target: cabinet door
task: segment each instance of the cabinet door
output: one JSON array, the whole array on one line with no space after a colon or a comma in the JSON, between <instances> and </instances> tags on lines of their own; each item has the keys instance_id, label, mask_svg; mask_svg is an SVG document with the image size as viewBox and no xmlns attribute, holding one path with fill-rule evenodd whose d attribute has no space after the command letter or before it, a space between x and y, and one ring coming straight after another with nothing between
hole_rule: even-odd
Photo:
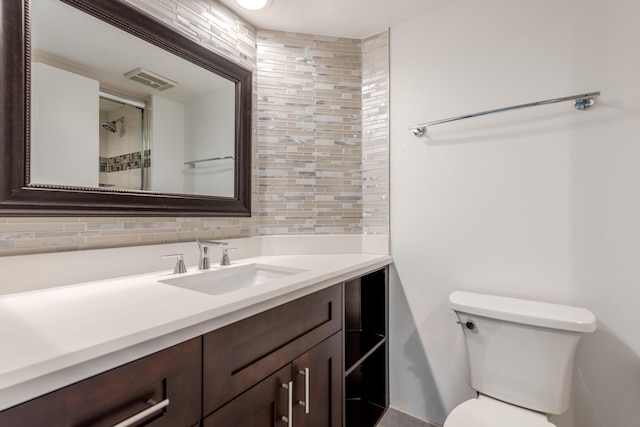
<instances>
[{"instance_id":1,"label":"cabinet door","mask_svg":"<svg viewBox=\"0 0 640 427\"><path fill-rule=\"evenodd\" d=\"M337 333L298 358L293 363L294 389L294 410L293 417L295 427L338 427L342 425L342 410L343 406L342 385L342 333Z\"/></svg>"},{"instance_id":2,"label":"cabinet door","mask_svg":"<svg viewBox=\"0 0 640 427\"><path fill-rule=\"evenodd\" d=\"M291 365L289 364L256 385L204 419L202 427L285 427L288 423L282 420L282 416L291 417L288 412L289 402L289 389L282 386L284 384L291 385Z\"/></svg>"},{"instance_id":3,"label":"cabinet door","mask_svg":"<svg viewBox=\"0 0 640 427\"><path fill-rule=\"evenodd\" d=\"M200 398L201 394L201 339L196 338L61 389L4 411L0 413L0 426L15 427L75 427L88 426L93 427L112 426L146 410L156 404L149 414L134 426L165 427L183 427L192 426L199 421L201 414Z\"/></svg>"}]
</instances>

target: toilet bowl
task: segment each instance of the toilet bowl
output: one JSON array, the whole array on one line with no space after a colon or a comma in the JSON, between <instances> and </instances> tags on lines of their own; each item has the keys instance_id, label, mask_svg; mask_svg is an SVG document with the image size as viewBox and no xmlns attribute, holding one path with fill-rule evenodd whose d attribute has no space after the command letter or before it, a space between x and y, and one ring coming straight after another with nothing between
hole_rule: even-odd
<instances>
[{"instance_id":1,"label":"toilet bowl","mask_svg":"<svg viewBox=\"0 0 640 427\"><path fill-rule=\"evenodd\" d=\"M455 312L462 329L468 357L470 386L478 393L478 397L467 401L454 408L445 421L444 427L555 427L548 420L548 414L560 414L568 410L575 352L580 337L597 329L595 315L584 308L498 296L456 291L449 296L449 305Z\"/></svg>"},{"instance_id":2,"label":"toilet bowl","mask_svg":"<svg viewBox=\"0 0 640 427\"><path fill-rule=\"evenodd\" d=\"M509 404L480 394L478 398L472 399L465 402L456 407L449 415L446 420L443 427L555 427L555 425L549 422L545 414Z\"/></svg>"}]
</instances>

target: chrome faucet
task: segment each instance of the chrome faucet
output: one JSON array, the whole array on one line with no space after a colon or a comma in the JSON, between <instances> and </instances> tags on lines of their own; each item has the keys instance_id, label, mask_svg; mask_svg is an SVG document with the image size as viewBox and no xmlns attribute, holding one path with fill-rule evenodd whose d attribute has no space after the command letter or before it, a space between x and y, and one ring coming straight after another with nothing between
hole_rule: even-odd
<instances>
[{"instance_id":1,"label":"chrome faucet","mask_svg":"<svg viewBox=\"0 0 640 427\"><path fill-rule=\"evenodd\" d=\"M219 246L222 250L222 258L220 262L220 266L226 266L230 265L230 262L227 251L234 248L228 247L229 243L228 242L210 241L201 241L200 239L196 239L199 246L199 262L198 266L199 270L206 270L210 268L209 249L210 246Z\"/></svg>"},{"instance_id":2,"label":"chrome faucet","mask_svg":"<svg viewBox=\"0 0 640 427\"><path fill-rule=\"evenodd\" d=\"M197 239L197 241L199 248L199 257L198 270L208 270L210 267L209 252L208 254L209 248L209 242L204 242Z\"/></svg>"}]
</instances>

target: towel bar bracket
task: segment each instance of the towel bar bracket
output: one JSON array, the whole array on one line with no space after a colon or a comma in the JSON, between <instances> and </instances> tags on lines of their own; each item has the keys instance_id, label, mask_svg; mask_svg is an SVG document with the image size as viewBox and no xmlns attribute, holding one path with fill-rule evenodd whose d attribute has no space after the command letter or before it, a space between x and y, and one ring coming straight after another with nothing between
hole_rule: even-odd
<instances>
[{"instance_id":1,"label":"towel bar bracket","mask_svg":"<svg viewBox=\"0 0 640 427\"><path fill-rule=\"evenodd\" d=\"M412 129L413 134L417 137L420 137L426 134L426 127L416 127Z\"/></svg>"},{"instance_id":2,"label":"towel bar bracket","mask_svg":"<svg viewBox=\"0 0 640 427\"><path fill-rule=\"evenodd\" d=\"M585 97L587 98L576 99L574 102L574 107L578 110L585 110L595 105L595 98L593 97Z\"/></svg>"}]
</instances>

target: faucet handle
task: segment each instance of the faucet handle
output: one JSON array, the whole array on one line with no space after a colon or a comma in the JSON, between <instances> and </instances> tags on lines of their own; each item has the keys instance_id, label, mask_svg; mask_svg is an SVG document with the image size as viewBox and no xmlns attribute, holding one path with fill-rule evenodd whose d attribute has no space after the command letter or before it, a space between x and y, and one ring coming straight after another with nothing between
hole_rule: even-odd
<instances>
[{"instance_id":1,"label":"faucet handle","mask_svg":"<svg viewBox=\"0 0 640 427\"><path fill-rule=\"evenodd\" d=\"M235 247L228 247L228 243L222 246L221 245L222 253L222 258L220 264L222 266L229 266L230 264L229 256L228 255L228 251L231 250L238 249Z\"/></svg>"},{"instance_id":2,"label":"faucet handle","mask_svg":"<svg viewBox=\"0 0 640 427\"><path fill-rule=\"evenodd\" d=\"M175 274L179 274L186 273L187 271L186 267L183 260L183 254L179 253L181 254L175 254L163 255L162 258L177 258L177 260L173 273Z\"/></svg>"}]
</instances>

